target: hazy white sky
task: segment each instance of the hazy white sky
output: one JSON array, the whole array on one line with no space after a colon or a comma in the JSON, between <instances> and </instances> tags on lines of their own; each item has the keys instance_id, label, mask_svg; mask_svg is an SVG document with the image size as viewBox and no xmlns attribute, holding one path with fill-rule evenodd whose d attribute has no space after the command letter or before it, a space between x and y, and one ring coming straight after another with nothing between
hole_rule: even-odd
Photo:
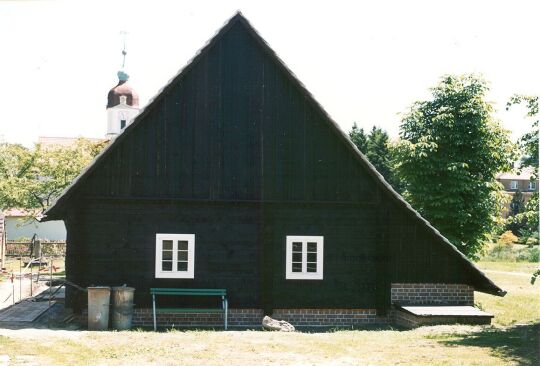
<instances>
[{"instance_id":1,"label":"hazy white sky","mask_svg":"<svg viewBox=\"0 0 540 366\"><path fill-rule=\"evenodd\" d=\"M103 137L106 132L105 104L108 90L117 83L116 73L121 65L121 31L128 31L126 71L131 75L131 82L141 96L142 107L204 45L236 10L241 11L344 130L348 131L354 121L366 129L375 124L388 130L392 136L398 136L399 114L416 100L429 97L429 89L446 73L481 73L492 83L489 99L496 104L497 116L516 138L526 131L530 124L523 119L524 110L518 108L507 113L503 106L513 93L540 94L539 41L540 1L328 1L324 2L306 1L110 1L0 1L0 42L2 53L0 60L0 138L29 145L40 136L70 136Z\"/></svg>"}]
</instances>

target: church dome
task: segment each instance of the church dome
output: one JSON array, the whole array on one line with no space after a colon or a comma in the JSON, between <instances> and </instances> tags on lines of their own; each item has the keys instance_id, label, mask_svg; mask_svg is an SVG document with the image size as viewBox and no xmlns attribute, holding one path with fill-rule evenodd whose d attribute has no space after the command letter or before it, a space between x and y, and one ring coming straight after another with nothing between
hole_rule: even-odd
<instances>
[{"instance_id":1,"label":"church dome","mask_svg":"<svg viewBox=\"0 0 540 366\"><path fill-rule=\"evenodd\" d=\"M118 74L119 81L117 85L109 91L107 99L107 107L105 108L110 108L120 104L120 97L125 95L127 105L138 108L139 102L139 96L128 83L129 75L123 71L119 71Z\"/></svg>"}]
</instances>

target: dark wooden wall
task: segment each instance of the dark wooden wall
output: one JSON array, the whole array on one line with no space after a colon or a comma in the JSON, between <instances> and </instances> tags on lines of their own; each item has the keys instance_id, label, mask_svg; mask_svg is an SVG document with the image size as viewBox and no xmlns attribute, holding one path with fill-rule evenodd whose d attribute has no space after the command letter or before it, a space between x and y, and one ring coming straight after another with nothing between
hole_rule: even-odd
<instances>
[{"instance_id":1,"label":"dark wooden wall","mask_svg":"<svg viewBox=\"0 0 540 366\"><path fill-rule=\"evenodd\" d=\"M136 305L149 306L148 287L205 287L228 288L231 307L291 308L295 307L382 308L389 305L389 282L470 282L468 273L456 256L441 248L441 244L408 213L385 195L373 177L357 159L320 110L241 21L230 27L150 108L143 118L132 126L78 188L67 212L68 244L67 278L82 285L129 285L137 288ZM194 233L196 237L195 280L154 279L155 233L174 233ZM286 235L323 235L325 245L323 281L285 280L285 239Z\"/></svg>"},{"instance_id":2,"label":"dark wooden wall","mask_svg":"<svg viewBox=\"0 0 540 366\"><path fill-rule=\"evenodd\" d=\"M375 185L372 178L366 175L320 112L290 80L277 63L270 59L249 33L238 23L172 88L153 106L152 110L106 158L83 187L83 195L105 197L169 197L212 200L329 201L361 202L371 200Z\"/></svg>"}]
</instances>

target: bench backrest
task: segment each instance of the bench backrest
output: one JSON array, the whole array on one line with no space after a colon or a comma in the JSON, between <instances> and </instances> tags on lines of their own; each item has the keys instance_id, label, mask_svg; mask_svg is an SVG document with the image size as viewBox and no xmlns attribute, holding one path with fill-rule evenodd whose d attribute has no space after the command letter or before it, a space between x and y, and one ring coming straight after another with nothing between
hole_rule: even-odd
<instances>
[{"instance_id":1,"label":"bench backrest","mask_svg":"<svg viewBox=\"0 0 540 366\"><path fill-rule=\"evenodd\" d=\"M151 288L149 292L153 295L171 295L184 296L182 295L191 296L226 296L226 289L197 289L175 288Z\"/></svg>"}]
</instances>

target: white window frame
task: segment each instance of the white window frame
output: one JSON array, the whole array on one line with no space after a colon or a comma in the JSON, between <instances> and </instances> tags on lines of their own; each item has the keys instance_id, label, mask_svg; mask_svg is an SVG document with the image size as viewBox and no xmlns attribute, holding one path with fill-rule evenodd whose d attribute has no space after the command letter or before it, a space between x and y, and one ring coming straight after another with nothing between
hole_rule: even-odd
<instances>
[{"instance_id":1,"label":"white window frame","mask_svg":"<svg viewBox=\"0 0 540 366\"><path fill-rule=\"evenodd\" d=\"M510 183L510 189L513 190L517 190L518 188L518 181L516 180L512 180Z\"/></svg>"},{"instance_id":2,"label":"white window frame","mask_svg":"<svg viewBox=\"0 0 540 366\"><path fill-rule=\"evenodd\" d=\"M529 181L528 185L528 189L531 190L535 190L536 188L536 182L534 181Z\"/></svg>"},{"instance_id":3,"label":"white window frame","mask_svg":"<svg viewBox=\"0 0 540 366\"><path fill-rule=\"evenodd\" d=\"M156 250L155 273L155 278L177 278L194 279L195 238L195 234L170 234L158 233L156 236ZM163 241L165 240L172 240L173 242L172 271L162 271L162 257ZM188 259L187 261L188 265L186 271L177 271L178 253L178 241L188 241Z\"/></svg>"},{"instance_id":4,"label":"white window frame","mask_svg":"<svg viewBox=\"0 0 540 366\"><path fill-rule=\"evenodd\" d=\"M324 236L286 236L286 279L309 280L323 280L323 269L324 247ZM316 272L307 272L307 242L315 242L317 245L317 267ZM292 272L292 260L293 242L302 242L302 272Z\"/></svg>"}]
</instances>

